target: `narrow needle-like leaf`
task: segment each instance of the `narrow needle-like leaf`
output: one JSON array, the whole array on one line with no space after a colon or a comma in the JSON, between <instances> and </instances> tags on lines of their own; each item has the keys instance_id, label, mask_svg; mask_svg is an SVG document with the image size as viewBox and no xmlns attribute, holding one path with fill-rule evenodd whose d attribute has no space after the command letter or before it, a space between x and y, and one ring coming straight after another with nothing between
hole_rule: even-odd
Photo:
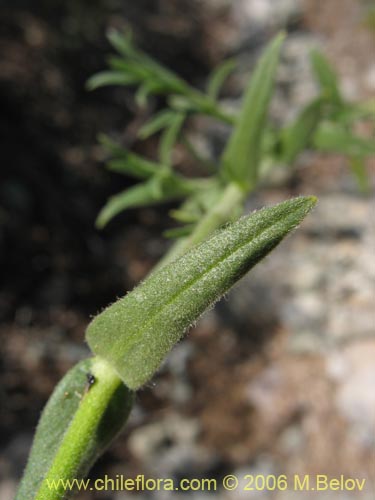
<instances>
[{"instance_id":1,"label":"narrow needle-like leaf","mask_svg":"<svg viewBox=\"0 0 375 500\"><path fill-rule=\"evenodd\" d=\"M135 76L118 71L104 71L94 75L87 81L86 86L88 90L94 90L100 87L111 85L120 85L126 86L135 84L139 80Z\"/></svg>"},{"instance_id":2,"label":"narrow needle-like leaf","mask_svg":"<svg viewBox=\"0 0 375 500\"><path fill-rule=\"evenodd\" d=\"M236 66L236 60L230 59L225 61L216 68L213 72L209 80L207 89L207 93L211 98L215 100L218 96L222 86L227 78L234 70Z\"/></svg>"},{"instance_id":3,"label":"narrow needle-like leaf","mask_svg":"<svg viewBox=\"0 0 375 500\"><path fill-rule=\"evenodd\" d=\"M120 193L109 198L107 202L101 210L96 221L96 226L101 229L115 216L125 210L131 208L135 208L162 203L183 198L192 193L197 188L197 184L192 180L188 180L176 175L172 172L160 171L160 173L155 175L144 182L135 185Z\"/></svg>"}]
</instances>

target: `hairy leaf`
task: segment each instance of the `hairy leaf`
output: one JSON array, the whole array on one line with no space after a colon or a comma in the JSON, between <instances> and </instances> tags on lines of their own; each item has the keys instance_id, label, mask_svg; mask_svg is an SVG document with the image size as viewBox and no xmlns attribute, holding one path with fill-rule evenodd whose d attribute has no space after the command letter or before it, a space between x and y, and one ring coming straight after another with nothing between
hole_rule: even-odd
<instances>
[{"instance_id":1,"label":"hairy leaf","mask_svg":"<svg viewBox=\"0 0 375 500\"><path fill-rule=\"evenodd\" d=\"M56 491L48 488L47 480L71 479L84 477L91 466L122 428L126 421L132 405L133 395L126 387L107 364L92 357L79 363L69 371L56 387L41 416L36 432L28 463L16 497L17 500L33 499L38 500L47 500L62 499L66 497L62 484ZM82 418L86 425L89 419L90 425L82 427ZM66 458L70 459L67 467ZM89 431L89 436L84 435Z\"/></svg>"},{"instance_id":2,"label":"hairy leaf","mask_svg":"<svg viewBox=\"0 0 375 500\"><path fill-rule=\"evenodd\" d=\"M208 240L188 252L178 259L155 272L144 282L126 296L107 308L92 321L87 330L86 339L93 352L102 357L115 369L128 387L135 389L147 382L158 368L166 355L172 347L201 314L224 294L238 280L278 244L291 230L297 226L315 204L316 199L312 197L300 197L260 211L243 218L226 228L217 232Z\"/></svg>"}]
</instances>

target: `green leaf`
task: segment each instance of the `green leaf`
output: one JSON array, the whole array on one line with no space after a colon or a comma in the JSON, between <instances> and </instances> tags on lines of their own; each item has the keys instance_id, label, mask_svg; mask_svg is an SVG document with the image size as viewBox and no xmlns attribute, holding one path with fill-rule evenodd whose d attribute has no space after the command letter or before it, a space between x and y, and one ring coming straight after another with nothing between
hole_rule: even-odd
<instances>
[{"instance_id":1,"label":"green leaf","mask_svg":"<svg viewBox=\"0 0 375 500\"><path fill-rule=\"evenodd\" d=\"M144 183L138 184L110 198L100 212L96 221L96 226L101 229L115 216L125 210L131 208L136 208L161 203L178 199L186 196L192 192L193 185L182 178L168 172L164 176L164 172L160 172L158 175L154 176Z\"/></svg>"},{"instance_id":2,"label":"green leaf","mask_svg":"<svg viewBox=\"0 0 375 500\"><path fill-rule=\"evenodd\" d=\"M366 103L347 103L341 107L339 111L335 115L335 121L345 126L352 126L357 122L361 120L375 121L375 108L372 102L370 101Z\"/></svg>"},{"instance_id":3,"label":"green leaf","mask_svg":"<svg viewBox=\"0 0 375 500\"><path fill-rule=\"evenodd\" d=\"M310 55L311 62L314 73L319 83L324 96L330 101L336 104L341 105L343 102L339 88L338 83L337 77L335 71L323 54L316 50L313 50Z\"/></svg>"},{"instance_id":4,"label":"green leaf","mask_svg":"<svg viewBox=\"0 0 375 500\"><path fill-rule=\"evenodd\" d=\"M153 79L159 83L164 89L164 92L167 93L188 94L190 91L189 85L182 79L172 71L167 68L150 57L146 54L138 50L138 55L139 61L153 74Z\"/></svg>"},{"instance_id":5,"label":"green leaf","mask_svg":"<svg viewBox=\"0 0 375 500\"><path fill-rule=\"evenodd\" d=\"M313 144L316 149L320 151L338 153L354 157L358 157L369 156L375 154L375 141L357 136L336 124L328 122L323 122L318 128L313 138Z\"/></svg>"},{"instance_id":6,"label":"green leaf","mask_svg":"<svg viewBox=\"0 0 375 500\"><path fill-rule=\"evenodd\" d=\"M135 208L155 203L155 192L154 185L148 182L146 183L138 184L120 193L109 198L107 202L101 210L96 220L96 227L102 229L114 217L125 210L131 208Z\"/></svg>"},{"instance_id":7,"label":"green leaf","mask_svg":"<svg viewBox=\"0 0 375 500\"><path fill-rule=\"evenodd\" d=\"M104 148L110 153L114 156L120 156L120 157L125 153L127 152L119 143L115 141L108 135L103 133L99 133L97 137L98 141L103 148Z\"/></svg>"},{"instance_id":8,"label":"green leaf","mask_svg":"<svg viewBox=\"0 0 375 500\"><path fill-rule=\"evenodd\" d=\"M115 30L111 30L108 35L109 40L119 53L123 55L126 60L129 59L137 62L140 68L144 68L148 73L153 82L160 84L160 87L166 92L170 92L183 93L188 92L189 87L181 78L167 68L155 61L142 51L138 50L133 46L131 34L122 34Z\"/></svg>"},{"instance_id":9,"label":"green leaf","mask_svg":"<svg viewBox=\"0 0 375 500\"><path fill-rule=\"evenodd\" d=\"M298 116L294 123L282 130L282 155L283 161L287 164L291 164L296 160L297 156L307 148L311 140L313 134L320 122L322 115L323 100L319 99L316 99L306 106Z\"/></svg>"},{"instance_id":10,"label":"green leaf","mask_svg":"<svg viewBox=\"0 0 375 500\"><path fill-rule=\"evenodd\" d=\"M137 91L135 95L135 101L138 107L141 108L145 108L147 104L147 100L149 95L153 92L154 86L149 84L149 82L147 82L140 86Z\"/></svg>"},{"instance_id":11,"label":"green leaf","mask_svg":"<svg viewBox=\"0 0 375 500\"><path fill-rule=\"evenodd\" d=\"M61 486L55 490L48 488L47 480L72 479L84 477L94 462L120 431L126 421L133 402L133 395L124 385L108 364L93 357L79 363L69 371L56 387L42 414L37 428L28 462L16 496L17 500L33 499L38 500L52 500L65 498L69 495ZM92 377L93 384L88 386L88 376Z\"/></svg>"},{"instance_id":12,"label":"green leaf","mask_svg":"<svg viewBox=\"0 0 375 500\"><path fill-rule=\"evenodd\" d=\"M186 115L182 113L175 113L168 126L164 131L160 139L159 148L159 159L162 164L170 166L172 163L172 155L173 149L178 139L180 132L185 120Z\"/></svg>"},{"instance_id":13,"label":"green leaf","mask_svg":"<svg viewBox=\"0 0 375 500\"><path fill-rule=\"evenodd\" d=\"M170 229L164 231L163 234L164 237L170 239L175 239L187 236L191 233L195 226L195 224L190 224L186 225Z\"/></svg>"},{"instance_id":14,"label":"green leaf","mask_svg":"<svg viewBox=\"0 0 375 500\"><path fill-rule=\"evenodd\" d=\"M112 46L122 55L127 58L135 57L136 51L133 45L132 34L131 30L129 30L125 33L122 33L114 29L110 29L107 34L107 37Z\"/></svg>"},{"instance_id":15,"label":"green leaf","mask_svg":"<svg viewBox=\"0 0 375 500\"><path fill-rule=\"evenodd\" d=\"M152 76L149 70L140 64L136 61L127 59L126 60L120 57L112 56L108 58L108 63L111 68L116 71L122 72L125 74L131 75L139 81L147 80Z\"/></svg>"},{"instance_id":16,"label":"green leaf","mask_svg":"<svg viewBox=\"0 0 375 500\"><path fill-rule=\"evenodd\" d=\"M213 207L217 206L221 196L223 195L223 187L219 182L215 182L215 178L211 180L212 184L201 190L195 190L192 195L187 198L179 209L171 210L169 215L177 221L184 223L194 223L198 221Z\"/></svg>"},{"instance_id":17,"label":"green leaf","mask_svg":"<svg viewBox=\"0 0 375 500\"><path fill-rule=\"evenodd\" d=\"M216 100L225 81L228 77L234 70L236 66L236 61L232 59L228 59L218 66L213 72L209 79L207 89L207 94L214 100Z\"/></svg>"},{"instance_id":18,"label":"green leaf","mask_svg":"<svg viewBox=\"0 0 375 500\"><path fill-rule=\"evenodd\" d=\"M99 134L98 139L100 143L108 152L115 157L107 162L106 167L110 170L123 174L131 176L138 179L147 179L159 173L163 169L163 165L146 159L124 148L105 134Z\"/></svg>"},{"instance_id":19,"label":"green leaf","mask_svg":"<svg viewBox=\"0 0 375 500\"><path fill-rule=\"evenodd\" d=\"M357 182L358 187L362 193L366 194L370 193L371 189L370 181L368 177L365 164L363 158L359 157L354 157L349 159L349 164L353 174Z\"/></svg>"},{"instance_id":20,"label":"green leaf","mask_svg":"<svg viewBox=\"0 0 375 500\"><path fill-rule=\"evenodd\" d=\"M208 308L226 292L250 269L274 248L287 234L299 224L316 203L316 197L300 197L279 204L273 207L264 209L241 219L224 229L218 231L209 239L186 253L180 258L156 271L145 281L130 293L106 309L91 322L86 333L86 339L93 352L102 357L114 368L127 386L133 389L140 387L148 381L159 367L165 356L182 335L200 316Z\"/></svg>"},{"instance_id":21,"label":"green leaf","mask_svg":"<svg viewBox=\"0 0 375 500\"><path fill-rule=\"evenodd\" d=\"M186 209L183 207L179 209L170 210L169 214L172 218L178 222L191 224L197 222L199 219L198 214L191 210ZM201 215L201 212L199 212L199 215Z\"/></svg>"},{"instance_id":22,"label":"green leaf","mask_svg":"<svg viewBox=\"0 0 375 500\"><path fill-rule=\"evenodd\" d=\"M110 160L106 165L108 169L119 173L128 175L138 179L147 179L152 176L157 174L163 167L163 166L157 163L147 160L140 156L130 152L128 152L123 158L119 158Z\"/></svg>"},{"instance_id":23,"label":"green leaf","mask_svg":"<svg viewBox=\"0 0 375 500\"><path fill-rule=\"evenodd\" d=\"M268 46L256 67L248 88L245 93L241 114L222 156L222 172L224 177L237 183L246 191L251 190L257 181L259 164L261 157L262 137L264 130L270 102L272 95L281 46L286 35L280 33Z\"/></svg>"},{"instance_id":24,"label":"green leaf","mask_svg":"<svg viewBox=\"0 0 375 500\"><path fill-rule=\"evenodd\" d=\"M147 98L152 95L162 94L165 90L162 84L158 82L147 81L139 87L137 91L135 96L135 100L137 104L140 108L144 108L147 104Z\"/></svg>"},{"instance_id":25,"label":"green leaf","mask_svg":"<svg viewBox=\"0 0 375 500\"><path fill-rule=\"evenodd\" d=\"M156 114L138 130L138 137L141 139L146 139L154 134L167 127L171 125L175 119L176 115L180 114L167 109L160 112Z\"/></svg>"},{"instance_id":26,"label":"green leaf","mask_svg":"<svg viewBox=\"0 0 375 500\"><path fill-rule=\"evenodd\" d=\"M105 71L96 74L89 78L86 84L87 90L92 90L96 89L100 87L111 85L120 85L125 86L132 85L138 82L138 78L132 75L117 71Z\"/></svg>"},{"instance_id":27,"label":"green leaf","mask_svg":"<svg viewBox=\"0 0 375 500\"><path fill-rule=\"evenodd\" d=\"M186 97L182 95L177 95L171 94L173 95L168 96L167 101L169 107L178 112L182 112L186 113L188 112L197 111L197 107L195 102L190 98L192 97Z\"/></svg>"}]
</instances>

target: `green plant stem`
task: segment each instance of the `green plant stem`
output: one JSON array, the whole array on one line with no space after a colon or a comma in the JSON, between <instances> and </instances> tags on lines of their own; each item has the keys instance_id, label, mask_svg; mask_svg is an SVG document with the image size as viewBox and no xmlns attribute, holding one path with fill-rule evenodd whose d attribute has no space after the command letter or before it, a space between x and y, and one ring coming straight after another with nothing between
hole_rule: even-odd
<instances>
[{"instance_id":1,"label":"green plant stem","mask_svg":"<svg viewBox=\"0 0 375 500\"><path fill-rule=\"evenodd\" d=\"M192 88L188 95L197 105L198 109L203 113L211 116L229 125L235 125L237 120L236 116L225 111L217 102L206 95Z\"/></svg>"},{"instance_id":2,"label":"green plant stem","mask_svg":"<svg viewBox=\"0 0 375 500\"><path fill-rule=\"evenodd\" d=\"M211 233L230 220L238 213L238 209L242 204L247 194L241 187L234 183L229 183L224 190L221 197L218 201L203 217L189 236L178 240L170 249L154 268L152 272L160 268L173 261L195 245L205 240Z\"/></svg>"},{"instance_id":3,"label":"green plant stem","mask_svg":"<svg viewBox=\"0 0 375 500\"><path fill-rule=\"evenodd\" d=\"M103 359L97 357L93 359L92 374L96 380L94 384L82 398L80 405L65 435L60 447L34 500L60 500L69 496L74 493L65 490L61 482L56 490L48 486L53 481L66 480L81 479L88 471L92 463L85 464L85 458L89 444L95 431L99 428L108 406L114 394L123 383L111 366ZM81 469L84 463L84 470Z\"/></svg>"},{"instance_id":4,"label":"green plant stem","mask_svg":"<svg viewBox=\"0 0 375 500\"><path fill-rule=\"evenodd\" d=\"M237 120L236 121L236 116L233 115L228 113L218 106L213 104L212 104L204 110L207 114L229 125L235 125Z\"/></svg>"}]
</instances>

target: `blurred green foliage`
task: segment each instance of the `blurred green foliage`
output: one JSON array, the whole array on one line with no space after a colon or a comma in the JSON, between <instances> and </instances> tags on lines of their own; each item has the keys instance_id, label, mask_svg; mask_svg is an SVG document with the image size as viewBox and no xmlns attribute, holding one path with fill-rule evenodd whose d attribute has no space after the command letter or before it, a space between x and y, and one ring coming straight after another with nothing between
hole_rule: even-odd
<instances>
[{"instance_id":1,"label":"blurred green foliage","mask_svg":"<svg viewBox=\"0 0 375 500\"><path fill-rule=\"evenodd\" d=\"M100 136L100 142L112 156L107 165L109 169L146 181L109 199L97 219L97 227L103 227L116 215L125 209L178 199L185 200L183 207L170 215L180 222L188 222L184 228L167 233L174 237L185 236L193 231L198 217L204 216L210 209L202 203L201 191L205 197L213 198L231 182L237 183L246 194L252 191L271 169L278 165L293 166L305 150L313 150L327 153L337 153L345 155L361 190L368 191L369 187L364 161L369 156L375 154L375 142L369 138L357 136L356 125L364 120L375 123L374 102L357 104L347 101L341 92L336 72L322 53L315 50L310 54L311 65L318 89L317 96L303 107L294 121L277 128L269 120L268 111L273 92L283 35L276 37L270 44L257 64L244 94L241 110L238 115L233 115L223 108L219 100L220 92L226 80L235 69L234 60L225 61L210 75L205 92L197 89L135 47L131 33L111 31L108 37L117 54L108 58L109 70L93 75L86 84L90 90L109 85L129 86L135 88L135 100L138 106L145 107L150 96L164 96L165 108L153 115L138 131L138 139L143 140L157 133L159 138L158 161L152 161L134 154L104 135ZM189 144L188 150L205 171L205 165L211 162L210 158L203 159L189 142L185 134L187 119L194 114L206 115L233 126L233 131L218 163L209 178L188 179L174 172L173 151L177 144Z\"/></svg>"}]
</instances>

